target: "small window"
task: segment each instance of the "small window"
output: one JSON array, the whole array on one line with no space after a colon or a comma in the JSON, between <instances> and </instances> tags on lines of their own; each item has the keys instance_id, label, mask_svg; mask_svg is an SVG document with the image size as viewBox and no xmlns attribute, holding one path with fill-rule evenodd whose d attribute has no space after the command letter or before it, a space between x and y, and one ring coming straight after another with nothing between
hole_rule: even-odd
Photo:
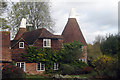
<instances>
[{"instance_id":1,"label":"small window","mask_svg":"<svg viewBox=\"0 0 120 80\"><path fill-rule=\"evenodd\" d=\"M19 67L24 71L25 71L25 62L18 62L17 61L16 66Z\"/></svg>"},{"instance_id":2,"label":"small window","mask_svg":"<svg viewBox=\"0 0 120 80\"><path fill-rule=\"evenodd\" d=\"M58 63L54 63L54 70L58 70Z\"/></svg>"},{"instance_id":3,"label":"small window","mask_svg":"<svg viewBox=\"0 0 120 80\"><path fill-rule=\"evenodd\" d=\"M81 59L82 62L85 62L85 59Z\"/></svg>"},{"instance_id":4,"label":"small window","mask_svg":"<svg viewBox=\"0 0 120 80\"><path fill-rule=\"evenodd\" d=\"M19 42L19 48L24 48L24 42Z\"/></svg>"},{"instance_id":5,"label":"small window","mask_svg":"<svg viewBox=\"0 0 120 80\"><path fill-rule=\"evenodd\" d=\"M85 59L79 59L79 61L85 62Z\"/></svg>"},{"instance_id":6,"label":"small window","mask_svg":"<svg viewBox=\"0 0 120 80\"><path fill-rule=\"evenodd\" d=\"M37 63L37 71L45 71L45 64L43 63Z\"/></svg>"},{"instance_id":7,"label":"small window","mask_svg":"<svg viewBox=\"0 0 120 80\"><path fill-rule=\"evenodd\" d=\"M51 47L51 39L43 39L43 47Z\"/></svg>"}]
</instances>

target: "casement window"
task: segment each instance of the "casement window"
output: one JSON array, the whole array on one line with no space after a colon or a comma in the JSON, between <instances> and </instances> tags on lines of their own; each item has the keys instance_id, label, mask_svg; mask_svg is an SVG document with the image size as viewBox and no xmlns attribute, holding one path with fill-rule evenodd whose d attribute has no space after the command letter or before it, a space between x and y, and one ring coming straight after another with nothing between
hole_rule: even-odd
<instances>
[{"instance_id":1,"label":"casement window","mask_svg":"<svg viewBox=\"0 0 120 80\"><path fill-rule=\"evenodd\" d=\"M43 47L51 47L51 39L43 39Z\"/></svg>"},{"instance_id":2,"label":"casement window","mask_svg":"<svg viewBox=\"0 0 120 80\"><path fill-rule=\"evenodd\" d=\"M45 64L43 63L37 63L37 71L45 71Z\"/></svg>"},{"instance_id":3,"label":"casement window","mask_svg":"<svg viewBox=\"0 0 120 80\"><path fill-rule=\"evenodd\" d=\"M19 42L19 48L24 48L24 42Z\"/></svg>"},{"instance_id":4,"label":"casement window","mask_svg":"<svg viewBox=\"0 0 120 80\"><path fill-rule=\"evenodd\" d=\"M19 67L24 71L25 71L25 62L18 62L17 61L16 66Z\"/></svg>"},{"instance_id":5,"label":"casement window","mask_svg":"<svg viewBox=\"0 0 120 80\"><path fill-rule=\"evenodd\" d=\"M53 66L54 70L58 70L58 63L54 63L54 68Z\"/></svg>"}]
</instances>

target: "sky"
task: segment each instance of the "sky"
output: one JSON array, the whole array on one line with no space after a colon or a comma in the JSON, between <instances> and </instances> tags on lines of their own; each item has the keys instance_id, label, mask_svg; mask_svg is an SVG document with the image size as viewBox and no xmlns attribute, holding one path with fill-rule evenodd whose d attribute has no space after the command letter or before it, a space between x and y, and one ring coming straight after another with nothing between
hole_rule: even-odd
<instances>
[{"instance_id":1,"label":"sky","mask_svg":"<svg viewBox=\"0 0 120 80\"><path fill-rule=\"evenodd\" d=\"M52 0L51 7L51 14L53 18L53 22L54 20L56 24L54 28L55 34L61 34L68 20L69 15L71 8L75 8L76 10L77 15L79 15L80 16L76 16L78 17L76 18L82 32L87 43L94 43L92 42L96 39L94 38L99 35L104 36L108 35L110 32L110 34L114 34L118 33L118 0L71 0L67 1L63 0Z\"/></svg>"},{"instance_id":2,"label":"sky","mask_svg":"<svg viewBox=\"0 0 120 80\"><path fill-rule=\"evenodd\" d=\"M118 32L118 3L120 0L49 0L51 1L50 5L51 5L50 9L51 15L55 24L54 28L52 29L56 32L53 34L59 34L60 36L67 23L69 15L71 8L75 8L76 10L76 14L78 15L80 15L76 18L80 28L86 41L89 45L90 42L92 44L95 39L98 35L105 36L109 34L117 34ZM17 1L15 0L10 0L13 1ZM42 0L44 1L46 0Z\"/></svg>"}]
</instances>

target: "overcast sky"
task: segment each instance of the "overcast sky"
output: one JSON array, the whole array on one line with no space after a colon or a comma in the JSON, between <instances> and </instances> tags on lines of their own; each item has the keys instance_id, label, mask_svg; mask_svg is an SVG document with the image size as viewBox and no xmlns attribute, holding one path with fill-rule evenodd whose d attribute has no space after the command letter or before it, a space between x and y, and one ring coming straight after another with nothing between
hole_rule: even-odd
<instances>
[{"instance_id":1,"label":"overcast sky","mask_svg":"<svg viewBox=\"0 0 120 80\"><path fill-rule=\"evenodd\" d=\"M99 35L103 35L104 36L109 33L114 34L118 32L118 0L71 0L67 1L63 0L52 0L51 7L52 5L51 9L51 13L54 20L56 24L55 28L54 26L55 33L60 34L61 34L68 20L69 15L70 11L71 8L75 8L76 9L76 13L79 14L79 17L77 17L77 20L84 36L88 44L89 43L93 43L93 42L95 38L95 36Z\"/></svg>"},{"instance_id":2,"label":"overcast sky","mask_svg":"<svg viewBox=\"0 0 120 80\"><path fill-rule=\"evenodd\" d=\"M55 25L54 30L56 34L61 34L68 20L69 15L71 8L75 8L76 9L76 13L80 15L78 16L77 17L77 21L80 27L80 29L81 29L86 41L88 42L86 43L93 43L94 40L96 36L100 35L104 36L109 33L114 34L118 33L118 1L120 1L120 0L50 0L51 2L51 14L54 20L52 21L55 21ZM10 0L13 1L17 1L15 0Z\"/></svg>"}]
</instances>

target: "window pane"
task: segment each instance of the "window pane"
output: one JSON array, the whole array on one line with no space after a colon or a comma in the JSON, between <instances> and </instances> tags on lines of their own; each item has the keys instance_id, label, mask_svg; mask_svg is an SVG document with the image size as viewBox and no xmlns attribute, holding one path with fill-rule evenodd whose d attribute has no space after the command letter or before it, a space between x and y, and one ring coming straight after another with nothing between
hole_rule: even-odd
<instances>
[{"instance_id":1,"label":"window pane","mask_svg":"<svg viewBox=\"0 0 120 80\"><path fill-rule=\"evenodd\" d=\"M20 63L16 63L18 64L15 66L20 67Z\"/></svg>"},{"instance_id":2,"label":"window pane","mask_svg":"<svg viewBox=\"0 0 120 80\"><path fill-rule=\"evenodd\" d=\"M40 63L37 63L37 70L40 70Z\"/></svg>"},{"instance_id":3,"label":"window pane","mask_svg":"<svg viewBox=\"0 0 120 80\"><path fill-rule=\"evenodd\" d=\"M46 41L44 41L44 46L48 46L46 44Z\"/></svg>"},{"instance_id":4,"label":"window pane","mask_svg":"<svg viewBox=\"0 0 120 80\"><path fill-rule=\"evenodd\" d=\"M45 64L41 63L41 70L44 70L44 65Z\"/></svg>"},{"instance_id":5,"label":"window pane","mask_svg":"<svg viewBox=\"0 0 120 80\"><path fill-rule=\"evenodd\" d=\"M21 63L21 69L24 70L24 63Z\"/></svg>"},{"instance_id":6,"label":"window pane","mask_svg":"<svg viewBox=\"0 0 120 80\"><path fill-rule=\"evenodd\" d=\"M23 47L23 43L20 43L20 47Z\"/></svg>"}]
</instances>

